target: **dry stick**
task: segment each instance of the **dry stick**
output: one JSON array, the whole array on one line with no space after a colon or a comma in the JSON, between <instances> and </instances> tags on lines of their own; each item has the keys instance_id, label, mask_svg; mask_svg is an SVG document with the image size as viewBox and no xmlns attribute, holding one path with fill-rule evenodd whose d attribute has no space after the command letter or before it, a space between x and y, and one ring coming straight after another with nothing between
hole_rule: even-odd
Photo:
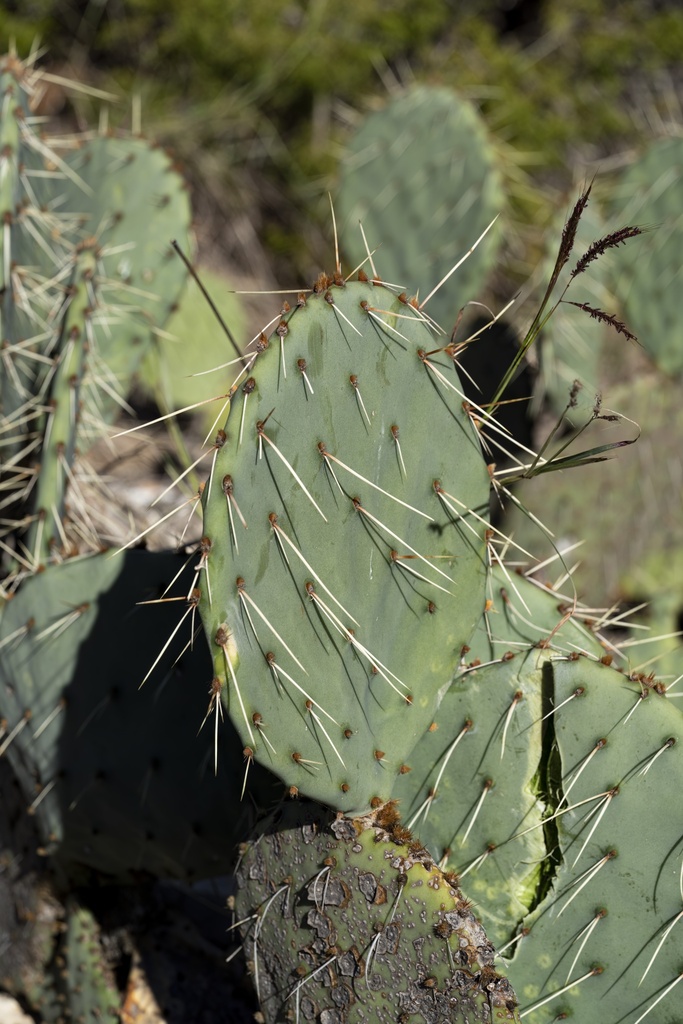
<instances>
[{"instance_id":1,"label":"dry stick","mask_svg":"<svg viewBox=\"0 0 683 1024\"><path fill-rule=\"evenodd\" d=\"M203 295L222 328L238 355L242 357L242 353L232 333L228 327L188 258L185 256L176 240L172 240L171 245L183 262L191 275L198 285Z\"/></svg>"}]
</instances>

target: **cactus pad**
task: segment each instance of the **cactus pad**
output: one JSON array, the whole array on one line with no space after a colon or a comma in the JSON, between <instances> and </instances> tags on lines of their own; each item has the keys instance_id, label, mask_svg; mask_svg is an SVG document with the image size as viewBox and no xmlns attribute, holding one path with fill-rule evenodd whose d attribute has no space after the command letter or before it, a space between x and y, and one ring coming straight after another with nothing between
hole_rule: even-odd
<instances>
[{"instance_id":1,"label":"cactus pad","mask_svg":"<svg viewBox=\"0 0 683 1024\"><path fill-rule=\"evenodd\" d=\"M234 731L221 729L217 778L214 774L214 713L198 736L209 699L211 664L202 647L174 667L170 652L141 691L139 685L167 639L177 605L135 606L136 601L155 599L183 564L177 556L135 551L122 555L72 560L25 581L19 593L6 604L0 625L0 755L8 758L21 784L26 807L35 818L44 850L53 853L72 875L82 865L125 880L143 870L161 877L193 878L227 870L236 843L252 823L249 801L235 808L246 766ZM264 778L252 769L248 783L266 804L278 794L277 780Z\"/></svg>"},{"instance_id":2,"label":"cactus pad","mask_svg":"<svg viewBox=\"0 0 683 1024\"><path fill-rule=\"evenodd\" d=\"M385 108L369 115L353 138L341 165L337 205L344 224L344 241L354 265L368 256L357 223L362 223L371 251L380 246L375 259L385 279L418 288L423 299L476 242L504 205L501 177L496 164L496 155L484 124L473 107L449 89L419 86L388 102ZM498 250L499 236L495 226L429 304L429 314L450 331L460 307L479 296Z\"/></svg>"},{"instance_id":3,"label":"cactus pad","mask_svg":"<svg viewBox=\"0 0 683 1024\"><path fill-rule=\"evenodd\" d=\"M437 869L425 849L398 824L391 803L374 820L335 818L315 806L289 807L261 826L259 837L244 849L238 872L237 914L244 920L243 940L266 1024L295 1020L315 1020L325 1024L357 1024L362 1021L398 1024L420 1018L435 1024L499 1024L518 1021L515 996L507 982L493 967L493 949L454 880Z\"/></svg>"},{"instance_id":4,"label":"cactus pad","mask_svg":"<svg viewBox=\"0 0 683 1024\"><path fill-rule=\"evenodd\" d=\"M616 277L614 287L622 302L627 321L661 370L678 378L683 370L683 347L680 336L680 312L679 293L682 243L681 210L683 203L683 138L671 137L651 144L640 159L635 161L623 174L614 191L613 209L628 222L641 224L649 228L620 264L621 270Z\"/></svg>"},{"instance_id":5,"label":"cactus pad","mask_svg":"<svg viewBox=\"0 0 683 1024\"><path fill-rule=\"evenodd\" d=\"M41 132L30 105L41 73L11 56L0 58L0 218L4 226L0 243L0 334L3 346L3 371L0 382L0 411L3 421L3 455L5 526L16 529L9 545L3 543L2 560L11 570L4 580L12 590L23 574L82 551L99 549L99 542L79 486L78 459L123 405L144 353L169 316L185 278L185 268L169 246L173 237L186 241L190 218L188 193L166 154L138 138L89 135L52 138ZM88 474L89 483L98 483L96 474ZM66 497L68 485L73 495L70 505Z\"/></svg>"},{"instance_id":6,"label":"cactus pad","mask_svg":"<svg viewBox=\"0 0 683 1024\"><path fill-rule=\"evenodd\" d=\"M674 801L683 786L683 715L649 680L632 680L610 668L583 658L576 662L562 661L553 664L554 681L557 806L555 819L559 858L547 895L523 923L508 969L531 1024L546 1023L549 1012L572 1014L584 1024L650 1021L672 1024L680 1019L681 929L683 922L680 885L683 843L680 814L666 809L669 794ZM585 690L581 700L570 699L579 687Z\"/></svg>"},{"instance_id":7,"label":"cactus pad","mask_svg":"<svg viewBox=\"0 0 683 1024\"><path fill-rule=\"evenodd\" d=\"M539 771L544 716L551 710L547 662L559 653L580 650L598 655L604 653L596 638L573 617L563 621L572 604L525 578L496 568L490 574L490 608L473 636L457 677L439 707L434 722L412 752L409 762L411 771L400 778L394 790L406 822L426 844L438 861L461 873L465 887L476 904L491 940L499 947L509 942L512 924L527 913L545 884L545 838L540 824L548 808L547 777Z\"/></svg>"},{"instance_id":8,"label":"cactus pad","mask_svg":"<svg viewBox=\"0 0 683 1024\"><path fill-rule=\"evenodd\" d=\"M301 792L346 811L361 812L387 800L411 748L428 723L483 607L485 573L483 516L487 514L489 482L475 427L465 409L453 360L415 308L383 286L365 281L350 283L321 277L313 293L282 319L269 343L264 337L234 393L226 434L218 434L210 477L205 487L200 610L214 659L214 674L246 749Z\"/></svg>"},{"instance_id":9,"label":"cactus pad","mask_svg":"<svg viewBox=\"0 0 683 1024\"><path fill-rule=\"evenodd\" d=\"M394 794L401 799L407 822L450 870L458 871L491 938L501 950L525 1020L538 1024L572 1015L588 1024L634 1023L652 1007L654 1020L670 1024L678 1019L678 1002L673 992L681 967L676 929L681 919L680 876L683 841L679 816L661 813L662 791L677 793L681 787L683 715L653 677L630 677L609 667L597 639L576 620L561 621L571 605L560 607L540 591L536 601L524 581L514 580L529 609L525 610L507 582L508 604L502 609L507 625L488 615L491 636L510 648L492 664L466 666L438 709L436 730L428 733L411 754L412 773L399 781ZM473 642L470 656L492 651L488 637ZM514 635L539 644L515 651Z\"/></svg>"}]
</instances>

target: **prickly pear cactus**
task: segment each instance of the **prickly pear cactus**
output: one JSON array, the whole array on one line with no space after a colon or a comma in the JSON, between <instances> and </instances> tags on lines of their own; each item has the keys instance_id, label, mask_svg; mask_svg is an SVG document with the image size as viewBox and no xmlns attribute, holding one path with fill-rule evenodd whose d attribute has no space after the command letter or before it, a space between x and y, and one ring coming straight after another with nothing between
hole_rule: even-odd
<instances>
[{"instance_id":1,"label":"prickly pear cactus","mask_svg":"<svg viewBox=\"0 0 683 1024\"><path fill-rule=\"evenodd\" d=\"M0 59L0 210L4 224L0 244L0 323L3 340L7 338L5 363L0 381L2 418L16 416L21 428L25 412L23 407L31 395L35 378L39 382L48 372L39 359L32 358L31 348L12 350L11 342L18 344L40 332L55 298L54 289L46 297L37 290L58 270L59 259L50 259L48 239L55 218L33 202L30 186L45 169L45 146L30 122L30 75L18 58L7 56ZM10 439L9 456L21 451L22 439ZM30 427L25 427L21 434L27 435Z\"/></svg>"},{"instance_id":2,"label":"prickly pear cactus","mask_svg":"<svg viewBox=\"0 0 683 1024\"><path fill-rule=\"evenodd\" d=\"M163 328L177 304L186 280L186 269L170 245L173 238L187 248L191 214L186 184L165 151L140 138L95 136L87 139L68 159L73 174L60 189L65 217L72 216L79 238L94 239L97 249L95 344L90 371L90 389L106 390L106 384L98 389L98 369L110 390L109 416L119 411L145 354L163 344ZM100 408L104 398L98 394Z\"/></svg>"},{"instance_id":3,"label":"prickly pear cactus","mask_svg":"<svg viewBox=\"0 0 683 1024\"><path fill-rule=\"evenodd\" d=\"M241 920L246 953L266 1024L295 1020L319 1021L323 1024L355 1024L362 1021L407 1022L417 1017L438 1024L519 1021L514 993L494 967L494 951L452 875L441 873L425 849L399 823L391 803L376 815L352 820L309 805L287 805L261 827L259 836L243 848L238 873L237 915Z\"/></svg>"},{"instance_id":4,"label":"prickly pear cactus","mask_svg":"<svg viewBox=\"0 0 683 1024\"><path fill-rule=\"evenodd\" d=\"M547 883L546 838L542 825L549 803L547 772L541 761L545 718L553 706L547 664L556 656L582 650L598 658L605 653L599 642L572 609L571 601L521 576L496 566L490 573L488 608L462 657L460 668L432 723L409 757L410 772L399 778L394 792L406 824L414 829L441 865L458 870L493 943L498 947L509 942L513 923L536 904Z\"/></svg>"},{"instance_id":5,"label":"prickly pear cactus","mask_svg":"<svg viewBox=\"0 0 683 1024\"><path fill-rule=\"evenodd\" d=\"M651 1021L668 1024L680 1021L681 939L681 871L683 860L683 834L674 802L683 785L683 715L649 678L633 679L582 656L578 661L557 661L552 666L554 693L554 763L552 767L556 796L546 827L554 831L557 854L544 897L519 926L506 969L532 1024L547 1022L549 1012L572 1014L586 1024Z\"/></svg>"},{"instance_id":6,"label":"prickly pear cactus","mask_svg":"<svg viewBox=\"0 0 683 1024\"><path fill-rule=\"evenodd\" d=\"M683 715L652 676L628 676L609 667L612 657L582 619L597 625L599 618L531 587L527 581L514 578L493 588L494 602L486 616L488 635L481 630L435 718L435 726L413 750L410 773L394 789L407 822L445 868L458 872L490 937L505 959L505 970L519 998L523 1016L536 1024L570 1015L589 1023L644 1019L652 1009L654 1019L669 1024L679 1019L674 989L681 968L674 928L680 918L681 828L677 815L661 815L661 787L674 794L680 787Z\"/></svg>"},{"instance_id":7,"label":"prickly pear cactus","mask_svg":"<svg viewBox=\"0 0 683 1024\"><path fill-rule=\"evenodd\" d=\"M186 241L191 217L185 184L164 152L139 138L91 135L66 139L43 137L29 108L41 75L11 56L0 59L1 128L3 173L0 206L6 228L0 246L3 257L1 273L11 272L3 284L3 335L20 347L8 350L12 362L4 379L3 414L18 402L40 392L42 383L50 377L50 360L62 322L53 307L61 295L65 312L69 306L70 287L64 273L75 251L84 246L92 250L97 262L90 274L90 303L79 325L89 342L90 378L81 400L95 389L99 395L98 419L104 402L112 412L121 407L133 373L169 315L185 280L185 269L169 245L172 237ZM47 317L48 336L38 329Z\"/></svg>"},{"instance_id":8,"label":"prickly pear cactus","mask_svg":"<svg viewBox=\"0 0 683 1024\"><path fill-rule=\"evenodd\" d=\"M6 472L5 520L13 534L3 548L3 562L10 558L8 586L13 587L28 573L82 550L99 550L98 529L88 514L88 502L80 491L78 460L125 402L137 365L170 313L185 279L185 268L169 247L170 238L187 236L190 216L185 186L165 154L139 139L90 136L51 139L41 133L31 110L32 97L41 77L39 72L10 56L0 59L0 213L4 227L0 244L0 324L4 350L0 402L4 436L2 469Z\"/></svg>"},{"instance_id":9,"label":"prickly pear cactus","mask_svg":"<svg viewBox=\"0 0 683 1024\"><path fill-rule=\"evenodd\" d=\"M423 300L443 277L465 256L505 205L495 149L475 108L447 88L417 86L389 101L383 109L370 114L352 139L341 165L337 202L352 266L368 258L358 223L362 224L370 250L380 247L377 257L387 280L417 289ZM428 305L429 314L446 328L452 328L460 306L479 297L498 250L500 232L495 225Z\"/></svg>"},{"instance_id":10,"label":"prickly pear cactus","mask_svg":"<svg viewBox=\"0 0 683 1024\"><path fill-rule=\"evenodd\" d=\"M213 656L216 690L223 693L248 757L259 759L296 790L345 811L363 812L386 801L414 743L432 718L462 646L468 639L483 607L485 579L484 524L490 485L476 430L465 407L452 355L414 306L375 281L347 282L338 275L320 278L313 291L283 316L270 341L263 336L234 388L226 434L219 433L203 498L204 510L199 607Z\"/></svg>"},{"instance_id":11,"label":"prickly pear cactus","mask_svg":"<svg viewBox=\"0 0 683 1024\"><path fill-rule=\"evenodd\" d=\"M62 954L65 965L62 982L66 1007L66 1017L77 1021L110 1017L115 1018L119 1011L121 1000L116 984L113 971L107 966L105 954L100 939L100 929L94 916L88 908L79 905L75 899L69 899L66 908L66 933L62 942Z\"/></svg>"},{"instance_id":12,"label":"prickly pear cactus","mask_svg":"<svg viewBox=\"0 0 683 1024\"><path fill-rule=\"evenodd\" d=\"M100 929L92 912L70 896L61 910L60 917L51 922L38 921L34 929L41 934L32 947L35 959L7 976L0 975L0 984L22 1001L43 1024L64 1024L68 1022L117 1019L121 1002L113 968L109 965L100 937Z\"/></svg>"}]
</instances>

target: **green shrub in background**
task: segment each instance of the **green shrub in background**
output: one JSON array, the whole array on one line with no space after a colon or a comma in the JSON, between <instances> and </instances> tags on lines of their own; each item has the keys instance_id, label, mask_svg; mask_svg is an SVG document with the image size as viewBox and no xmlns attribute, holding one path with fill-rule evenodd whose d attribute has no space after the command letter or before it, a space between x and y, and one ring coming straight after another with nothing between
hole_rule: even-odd
<instances>
[{"instance_id":1,"label":"green shrub in background","mask_svg":"<svg viewBox=\"0 0 683 1024\"><path fill-rule=\"evenodd\" d=\"M510 268L520 283L538 263L539 235L525 236L529 222L545 226L557 204L556 191L573 188L575 173L642 137L642 123L671 120L676 107L675 70L683 44L683 16L677 4L657 5L638 0L620 4L618 10L604 0L585 0L568 8L556 0L537 9L502 9L494 3L453 5L435 0L417 10L410 5L355 1L342 9L328 0L310 4L205 0L190 8L180 2L165 5L158 0L127 0L122 4L33 0L33 7L5 2L0 25L0 46L16 37L24 54L37 33L57 64L65 64L107 86L140 91L145 98L146 123L186 160L194 182L226 224L236 210L245 211L284 278L293 261L309 276L311 242L323 259L322 223L327 225L327 202L317 206L318 229L309 226L311 193L324 196L348 130L369 99L386 92L384 85L416 79L449 86L476 102L499 143L510 147L505 172L521 229L511 235ZM244 263L255 265L256 237L246 245L230 236L221 243ZM520 162L532 176L530 182L517 170Z\"/></svg>"}]
</instances>

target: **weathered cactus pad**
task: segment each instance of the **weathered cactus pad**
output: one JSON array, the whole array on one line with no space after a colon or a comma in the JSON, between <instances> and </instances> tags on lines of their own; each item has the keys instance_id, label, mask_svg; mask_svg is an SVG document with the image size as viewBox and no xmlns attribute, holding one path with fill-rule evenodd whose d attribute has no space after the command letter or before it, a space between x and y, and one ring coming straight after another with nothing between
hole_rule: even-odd
<instances>
[{"instance_id":1,"label":"weathered cactus pad","mask_svg":"<svg viewBox=\"0 0 683 1024\"><path fill-rule=\"evenodd\" d=\"M441 873L422 846L399 824L392 804L366 819L336 818L314 805L290 806L274 814L261 829L258 838L246 847L239 868L240 889L236 911L244 919L243 936L249 964L267 1024L288 1021L318 1021L322 1024L407 1024L413 1020L439 1024L487 1024L519 1021L511 985L493 967L494 950L458 888L455 876Z\"/></svg>"}]
</instances>

